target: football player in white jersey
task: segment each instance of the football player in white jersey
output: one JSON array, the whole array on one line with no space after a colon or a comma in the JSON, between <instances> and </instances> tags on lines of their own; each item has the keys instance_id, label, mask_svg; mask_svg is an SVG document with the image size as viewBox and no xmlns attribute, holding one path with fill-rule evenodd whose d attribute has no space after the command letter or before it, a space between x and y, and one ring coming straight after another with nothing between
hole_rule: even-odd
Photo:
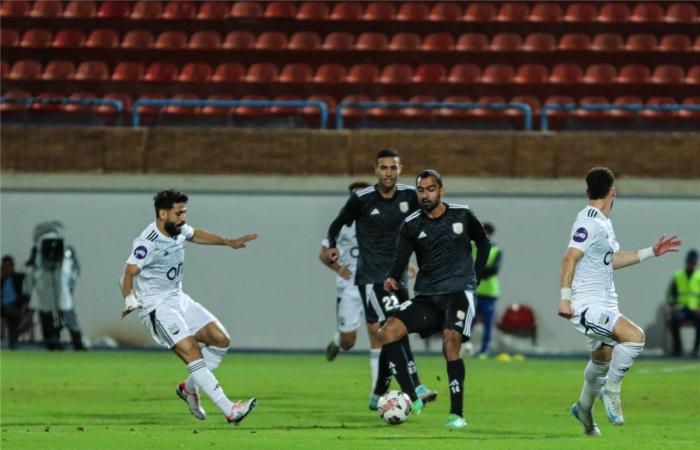
<instances>
[{"instance_id":1,"label":"football player in white jersey","mask_svg":"<svg viewBox=\"0 0 700 450\"><path fill-rule=\"evenodd\" d=\"M187 223L187 194L172 190L162 190L154 196L156 219L134 240L132 250L125 267L121 285L125 303L122 318L136 309L141 320L157 343L172 350L188 366L189 376L176 390L177 395L186 402L190 411L197 419L204 420L207 416L200 404L198 390L203 390L222 412L229 423L239 424L254 407L256 401L254 397L244 402L232 402L225 394L212 372L218 367L230 344L230 339L226 330L213 314L182 291L182 280L185 240L199 244L222 245L237 249L245 247L246 243L257 238L257 234L249 234L237 239L227 239L200 229L195 229Z\"/></svg>"},{"instance_id":2,"label":"football player in white jersey","mask_svg":"<svg viewBox=\"0 0 700 450\"><path fill-rule=\"evenodd\" d=\"M342 227L337 240L337 247L340 254L338 261L327 262L322 256L328 247L328 239L323 239L319 257L322 263L336 273L336 302L337 330L326 349L326 360L333 361L341 348L346 351L351 349L355 344L357 336L357 330L364 320L364 309L358 287L354 284L354 275L356 270L359 251L356 236L355 223ZM357 181L350 184L348 189L351 194L370 185L365 182ZM372 370L373 376L377 372Z\"/></svg>"},{"instance_id":3,"label":"football player in white jersey","mask_svg":"<svg viewBox=\"0 0 700 450\"><path fill-rule=\"evenodd\" d=\"M589 436L599 436L600 432L592 416L592 409L596 394L601 397L609 420L616 425L624 423L620 398L621 381L645 346L645 335L642 329L619 312L617 295L613 281L613 271L671 252L675 252L682 242L675 236L662 236L653 246L636 251L622 251L617 241L610 219L611 210L616 197L615 180L613 173L608 168L594 167L586 176L588 204L578 215L571 231L569 244L561 265L561 300L559 306L559 316L569 319L575 329L587 336L591 357L584 371L584 384L579 399L571 408L572 413L583 425L585 434Z\"/></svg>"}]
</instances>

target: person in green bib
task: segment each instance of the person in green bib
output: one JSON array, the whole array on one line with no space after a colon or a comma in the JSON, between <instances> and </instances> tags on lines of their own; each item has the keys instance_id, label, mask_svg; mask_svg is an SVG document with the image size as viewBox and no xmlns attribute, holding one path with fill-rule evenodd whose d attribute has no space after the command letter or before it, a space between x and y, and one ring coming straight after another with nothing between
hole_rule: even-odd
<instances>
[{"instance_id":1,"label":"person in green bib","mask_svg":"<svg viewBox=\"0 0 700 450\"><path fill-rule=\"evenodd\" d=\"M484 273L476 292L477 303L476 308L476 319L481 318L484 328L480 350L476 355L483 358L488 356L489 348L492 332L495 313L496 301L500 294L500 286L498 276L502 260L502 252L499 246L492 241L495 230L493 224L486 222L483 227L487 237L491 242L491 246ZM472 252L473 258L476 258L476 249L474 243L472 243Z\"/></svg>"},{"instance_id":2,"label":"person in green bib","mask_svg":"<svg viewBox=\"0 0 700 450\"><path fill-rule=\"evenodd\" d=\"M682 355L683 351L680 336L680 327L686 321L690 321L694 324L696 332L692 354L697 357L700 344L700 272L697 268L698 258L698 252L695 250L690 250L687 254L685 263L685 268L676 272L673 277L669 288L668 299L672 309L671 316L671 331L673 342L673 348L672 355L677 356Z\"/></svg>"}]
</instances>

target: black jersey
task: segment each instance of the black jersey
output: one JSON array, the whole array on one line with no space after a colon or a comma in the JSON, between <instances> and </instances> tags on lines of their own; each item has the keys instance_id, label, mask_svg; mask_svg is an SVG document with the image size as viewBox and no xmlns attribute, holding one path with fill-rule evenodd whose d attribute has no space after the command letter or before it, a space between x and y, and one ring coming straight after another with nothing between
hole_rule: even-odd
<instances>
[{"instance_id":1,"label":"black jersey","mask_svg":"<svg viewBox=\"0 0 700 450\"><path fill-rule=\"evenodd\" d=\"M336 218L331 224L328 231L329 248L336 247L336 238L342 226L356 222L356 234L359 250L359 255L355 279L355 285L361 285L383 283L387 272L391 266L399 229L405 218L420 208L414 188L403 184L397 184L395 195L391 198L384 198L377 190L375 185L357 191L352 194ZM402 275L398 276L397 280L402 280Z\"/></svg>"},{"instance_id":2,"label":"black jersey","mask_svg":"<svg viewBox=\"0 0 700 450\"><path fill-rule=\"evenodd\" d=\"M467 206L444 203L446 210L440 217L433 219L421 211L417 211L406 218L400 229L396 247L396 253L389 276L398 280L409 260L411 254L415 251L419 268L414 289L417 295L427 295L444 294L467 290L474 291L477 283L483 273L490 246L482 225ZM477 259L473 263L471 241L475 241L477 248Z\"/></svg>"}]
</instances>

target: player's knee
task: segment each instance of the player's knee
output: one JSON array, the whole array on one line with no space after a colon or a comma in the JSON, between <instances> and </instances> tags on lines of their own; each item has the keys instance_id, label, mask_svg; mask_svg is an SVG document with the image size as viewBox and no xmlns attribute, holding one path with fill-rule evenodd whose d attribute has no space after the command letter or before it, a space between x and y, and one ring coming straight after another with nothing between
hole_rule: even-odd
<instances>
[{"instance_id":1,"label":"player's knee","mask_svg":"<svg viewBox=\"0 0 700 450\"><path fill-rule=\"evenodd\" d=\"M645 333L641 328L637 327L635 327L635 329L632 334L631 338L631 342L639 343L644 344L645 342Z\"/></svg>"},{"instance_id":2,"label":"player's knee","mask_svg":"<svg viewBox=\"0 0 700 450\"><path fill-rule=\"evenodd\" d=\"M448 361L459 359L462 341L460 333L446 331L443 335L443 353L445 357Z\"/></svg>"},{"instance_id":3,"label":"player's knee","mask_svg":"<svg viewBox=\"0 0 700 450\"><path fill-rule=\"evenodd\" d=\"M230 339L229 337L224 334L220 334L222 335L216 337L215 340L214 344L216 347L223 348L229 348L231 344Z\"/></svg>"},{"instance_id":4,"label":"player's knee","mask_svg":"<svg viewBox=\"0 0 700 450\"><path fill-rule=\"evenodd\" d=\"M386 345L397 341L401 339L400 328L396 323L390 319L386 324L379 329L378 333L378 337L382 345Z\"/></svg>"},{"instance_id":5,"label":"player's knee","mask_svg":"<svg viewBox=\"0 0 700 450\"><path fill-rule=\"evenodd\" d=\"M352 332L350 333L341 333L340 345L342 349L346 351L351 349L354 345L356 340L356 333Z\"/></svg>"}]
</instances>

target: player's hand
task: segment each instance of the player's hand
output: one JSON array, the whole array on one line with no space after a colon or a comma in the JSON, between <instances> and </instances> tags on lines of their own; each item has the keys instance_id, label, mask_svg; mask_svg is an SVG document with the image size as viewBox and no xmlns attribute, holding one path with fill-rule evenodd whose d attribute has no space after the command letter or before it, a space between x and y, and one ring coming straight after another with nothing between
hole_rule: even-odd
<instances>
[{"instance_id":1,"label":"player's hand","mask_svg":"<svg viewBox=\"0 0 700 450\"><path fill-rule=\"evenodd\" d=\"M340 277L346 280L350 279L352 275L352 272L347 264L343 266L340 266L338 271L337 272Z\"/></svg>"},{"instance_id":2,"label":"player's hand","mask_svg":"<svg viewBox=\"0 0 700 450\"><path fill-rule=\"evenodd\" d=\"M257 239L258 235L254 233L252 233L236 239L227 239L227 245L232 248L237 249L246 247L246 243L253 240Z\"/></svg>"},{"instance_id":3,"label":"player's hand","mask_svg":"<svg viewBox=\"0 0 700 450\"><path fill-rule=\"evenodd\" d=\"M657 257L669 252L677 252L680 245L682 245L682 242L676 235L668 237L663 234L656 243L652 247L655 256Z\"/></svg>"},{"instance_id":4,"label":"player's hand","mask_svg":"<svg viewBox=\"0 0 700 450\"><path fill-rule=\"evenodd\" d=\"M339 255L339 253L337 248L324 248L322 254L323 260L325 264L330 265L338 261Z\"/></svg>"},{"instance_id":5,"label":"player's hand","mask_svg":"<svg viewBox=\"0 0 700 450\"><path fill-rule=\"evenodd\" d=\"M560 301L558 315L563 318L570 319L572 318L574 314L574 310L572 304L570 300L563 299Z\"/></svg>"},{"instance_id":6,"label":"player's hand","mask_svg":"<svg viewBox=\"0 0 700 450\"><path fill-rule=\"evenodd\" d=\"M394 278L390 277L385 280L384 285L384 290L387 292L391 292L398 291L400 287L398 283Z\"/></svg>"},{"instance_id":7,"label":"player's hand","mask_svg":"<svg viewBox=\"0 0 700 450\"><path fill-rule=\"evenodd\" d=\"M125 303L125 307L121 314L122 318L123 318L134 310L142 308L143 304L138 300L134 297L133 292L124 299Z\"/></svg>"}]
</instances>

